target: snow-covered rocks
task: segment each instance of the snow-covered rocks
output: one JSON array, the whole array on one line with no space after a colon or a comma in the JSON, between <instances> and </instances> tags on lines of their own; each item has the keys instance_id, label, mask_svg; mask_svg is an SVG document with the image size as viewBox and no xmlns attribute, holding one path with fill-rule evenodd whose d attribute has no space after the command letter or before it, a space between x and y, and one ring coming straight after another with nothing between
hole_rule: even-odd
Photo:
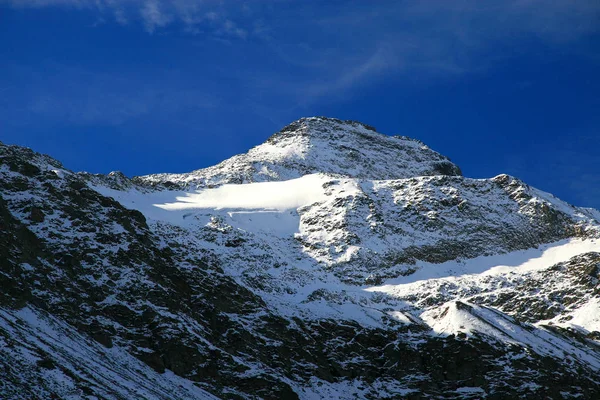
<instances>
[{"instance_id":1,"label":"snow-covered rocks","mask_svg":"<svg viewBox=\"0 0 600 400\"><path fill-rule=\"evenodd\" d=\"M598 282L600 267L599 211L574 207L505 174L489 179L463 178L456 166L415 139L383 136L364 124L319 117L297 120L258 147L213 167L184 174L162 174L130 179L117 172L104 176L68 172L56 161L23 148L0 145L0 257L0 345L0 362L16 391L0 390L0 396L9 397L38 376L40 397L123 396L137 389L147 398L188 398L205 396L197 386L223 398L393 398L422 395L433 398L548 397L560 389L565 396L600 397L598 350ZM100 380L91 378L84 365L90 357L103 372ZM63 344L55 341L59 333L70 337ZM108 380L119 382L119 388L111 389ZM109 368L123 361L128 368ZM17 369L5 367L15 358Z\"/></svg>"}]
</instances>

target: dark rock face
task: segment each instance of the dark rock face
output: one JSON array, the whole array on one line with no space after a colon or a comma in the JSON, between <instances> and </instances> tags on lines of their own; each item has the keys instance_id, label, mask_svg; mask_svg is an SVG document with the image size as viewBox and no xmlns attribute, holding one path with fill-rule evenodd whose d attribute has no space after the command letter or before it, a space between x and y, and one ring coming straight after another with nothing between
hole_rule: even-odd
<instances>
[{"instance_id":1,"label":"dark rock face","mask_svg":"<svg viewBox=\"0 0 600 400\"><path fill-rule=\"evenodd\" d=\"M107 177L71 173L55 160L21 147L0 145L0 398L33 398L175 398L280 399L309 398L453 398L555 398L573 396L600 398L597 365L580 355L600 359L596 332L583 332L550 325L531 325L570 312L590 298L598 298L599 253L588 252L527 276L511 278L463 293L464 286L431 286L431 292L413 293L399 300L409 302L404 323L387 316L398 301L382 295L364 301L334 287L314 290L306 296L306 304L326 304L334 309L355 306L376 314L379 322L371 324L350 318L288 314L273 306L272 299L284 294L261 270L266 263L291 275L289 264L301 261L281 259L269 249L255 255L260 242L214 218L193 237L173 226L147 220L144 215L93 189L96 184L116 190L151 191L151 184L140 185L116 172ZM382 258L362 255L324 271L343 278L371 273L372 284L413 273L415 260L437 263L484 254L491 239L498 241L501 251L533 247L553 240L590 235L589 227L579 226L567 213L529 201L532 196L522 182L503 175L483 184L459 178L460 170L442 156L434 155L432 174L448 175L416 181L390 181L381 191L363 189L364 196L335 200L335 206L301 211L301 219L316 230L343 231L346 246L361 244L366 235L352 228L368 214L376 236L381 239L409 228L417 231L446 232L432 245L414 245L384 252ZM456 301L456 313L465 313L489 330L440 335L418 317L415 310L436 306L465 297L469 302ZM507 324L579 351L580 359L556 357L489 333L501 329L491 316L497 311ZM510 215L527 212L509 222L476 224L486 209L464 201L460 195L470 190L479 193L499 191L509 198L505 208ZM335 126L350 126L367 135L375 129L357 122L320 119L310 134L343 135ZM404 226L395 225L378 199L387 191L395 194L407 192L416 197L394 209ZM301 131L308 122L300 119L269 140L275 143ZM302 237L288 246L320 246ZM244 265L238 276L231 275L233 261ZM460 227L465 236L451 235L453 223ZM444 192L444 196L431 194L420 197L419 191ZM339 210L345 218L328 221ZM492 291L510 283L511 291ZM444 218L426 217L433 210ZM555 283L569 281L556 290Z\"/></svg>"}]
</instances>

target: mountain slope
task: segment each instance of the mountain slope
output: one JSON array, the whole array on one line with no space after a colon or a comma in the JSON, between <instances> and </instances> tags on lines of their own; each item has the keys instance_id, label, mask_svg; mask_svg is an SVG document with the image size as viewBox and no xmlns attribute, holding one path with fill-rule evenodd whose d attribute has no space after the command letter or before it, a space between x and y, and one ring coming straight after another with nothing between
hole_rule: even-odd
<instances>
[{"instance_id":1,"label":"mountain slope","mask_svg":"<svg viewBox=\"0 0 600 400\"><path fill-rule=\"evenodd\" d=\"M505 174L486 180L463 178L456 166L415 140L384 137L357 123L321 118L300 119L262 145L211 168L180 175L158 175L129 179L117 172L104 177L68 171L57 161L20 147L0 145L0 284L0 370L5 371L0 397L17 399L23 392L39 398L132 398L134 392L145 398L404 398L599 398L600 345L599 318L600 225L597 211L574 207ZM350 168L356 150L362 152Z\"/></svg>"}]
</instances>

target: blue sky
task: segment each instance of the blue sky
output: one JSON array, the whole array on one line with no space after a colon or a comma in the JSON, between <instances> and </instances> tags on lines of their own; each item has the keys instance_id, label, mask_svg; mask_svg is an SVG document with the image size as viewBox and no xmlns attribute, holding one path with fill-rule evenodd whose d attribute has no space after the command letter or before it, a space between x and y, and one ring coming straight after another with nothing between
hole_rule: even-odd
<instances>
[{"instance_id":1,"label":"blue sky","mask_svg":"<svg viewBox=\"0 0 600 400\"><path fill-rule=\"evenodd\" d=\"M467 177L489 177L506 172L577 205L600 208L600 4L597 0L317 1L103 0L0 0L0 140L6 143L24 145L59 159L70 169L104 173L118 169L131 176L158 172L184 172L214 164L260 143L284 125L303 116L321 115L358 120L373 125L381 132L416 137L459 164Z\"/></svg>"}]
</instances>

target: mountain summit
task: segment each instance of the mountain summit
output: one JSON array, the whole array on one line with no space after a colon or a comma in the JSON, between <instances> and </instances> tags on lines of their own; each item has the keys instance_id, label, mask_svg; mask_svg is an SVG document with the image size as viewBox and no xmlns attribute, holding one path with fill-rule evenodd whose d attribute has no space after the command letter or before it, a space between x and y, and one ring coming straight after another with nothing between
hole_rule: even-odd
<instances>
[{"instance_id":1,"label":"mountain summit","mask_svg":"<svg viewBox=\"0 0 600 400\"><path fill-rule=\"evenodd\" d=\"M288 180L314 173L337 174L359 179L396 179L417 176L446 175L461 175L460 169L447 158L430 149L420 141L405 137L384 135L376 132L374 128L359 122L320 117L298 119L273 135L264 143L251 149L245 154L237 155L213 167L199 170L186 174L160 174L141 177L141 180L152 183L169 183L191 187L206 187L230 183L244 183Z\"/></svg>"},{"instance_id":2,"label":"mountain summit","mask_svg":"<svg viewBox=\"0 0 600 400\"><path fill-rule=\"evenodd\" d=\"M0 394L1 399L41 398L165 399L509 399L600 398L600 211L572 206L513 177L503 174L486 180L463 177L455 165L417 140L386 136L361 123L319 117L299 119L248 152L211 167L186 174L160 174L130 179L117 172L105 176L71 172L56 160L25 148L0 144Z\"/></svg>"}]
</instances>

